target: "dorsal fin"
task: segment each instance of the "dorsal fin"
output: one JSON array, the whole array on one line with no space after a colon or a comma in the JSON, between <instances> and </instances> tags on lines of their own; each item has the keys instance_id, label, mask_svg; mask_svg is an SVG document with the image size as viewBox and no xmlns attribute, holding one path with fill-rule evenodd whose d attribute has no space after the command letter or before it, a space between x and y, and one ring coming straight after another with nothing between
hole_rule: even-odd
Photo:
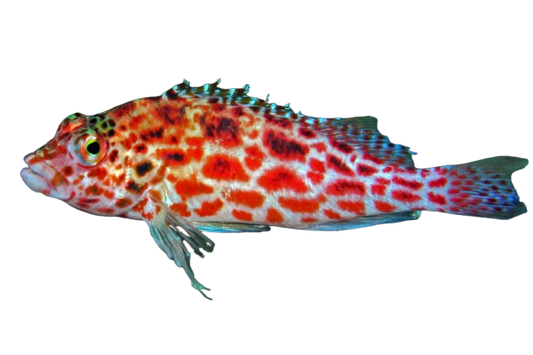
<instances>
[{"instance_id":1,"label":"dorsal fin","mask_svg":"<svg viewBox=\"0 0 533 355\"><path fill-rule=\"evenodd\" d=\"M194 85L188 76L182 76L181 80L161 91L164 97L173 98L180 96L208 97L212 96L221 98L225 104L238 104L259 107L258 115L275 115L282 118L306 123L328 135L337 141L370 154L385 161L406 166L417 166L415 158L420 154L411 145L393 140L389 134L382 131L380 118L375 114L369 112L346 115L335 115L305 114L302 108L296 110L291 100L282 103L272 100L272 93L268 90L264 96L254 95L251 90L252 84L247 81L243 82L242 87L223 85L223 77L218 75L213 80L205 81L201 84Z\"/></svg>"},{"instance_id":2,"label":"dorsal fin","mask_svg":"<svg viewBox=\"0 0 533 355\"><path fill-rule=\"evenodd\" d=\"M403 145L391 143L387 136L380 133L377 127L377 118L370 116L330 119L323 123L325 129L329 129L335 140L353 147L380 159L386 162L389 162L408 167L414 167L412 156L417 153L410 151L409 147Z\"/></svg>"},{"instance_id":3,"label":"dorsal fin","mask_svg":"<svg viewBox=\"0 0 533 355\"><path fill-rule=\"evenodd\" d=\"M200 84L193 84L191 79L184 74L179 81L163 89L160 93L136 96L112 106L119 106L127 101L144 98L151 99L163 98L174 99L187 96L204 98L215 97L222 99L222 103L229 105L236 104L258 107L257 115L275 115L279 118L291 120L308 124L333 138L338 142L359 149L385 161L406 166L417 166L415 158L420 154L411 145L393 140L390 135L381 130L381 122L378 116L369 112L346 115L334 115L306 114L302 108L295 109L291 99L282 103L272 99L272 93L268 90L263 97L252 93L252 82L244 81L241 86L223 85L224 80L222 76L216 75L213 80L204 81Z\"/></svg>"}]
</instances>

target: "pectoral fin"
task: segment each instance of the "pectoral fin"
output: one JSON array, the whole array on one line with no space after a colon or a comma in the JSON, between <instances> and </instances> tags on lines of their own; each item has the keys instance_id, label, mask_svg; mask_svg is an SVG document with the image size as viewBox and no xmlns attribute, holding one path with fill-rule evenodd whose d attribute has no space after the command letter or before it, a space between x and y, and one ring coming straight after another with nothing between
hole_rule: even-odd
<instances>
[{"instance_id":1,"label":"pectoral fin","mask_svg":"<svg viewBox=\"0 0 533 355\"><path fill-rule=\"evenodd\" d=\"M183 268L191 281L192 287L199 291L205 297L210 299L202 290L210 290L200 283L195 277L190 264L190 253L186 247L185 242L192 248L197 255L203 257L202 249L207 252L212 252L214 247L214 243L193 225L189 222L178 216L166 210L162 210L159 216L151 222L148 222L151 234L157 244L177 266Z\"/></svg>"}]
</instances>

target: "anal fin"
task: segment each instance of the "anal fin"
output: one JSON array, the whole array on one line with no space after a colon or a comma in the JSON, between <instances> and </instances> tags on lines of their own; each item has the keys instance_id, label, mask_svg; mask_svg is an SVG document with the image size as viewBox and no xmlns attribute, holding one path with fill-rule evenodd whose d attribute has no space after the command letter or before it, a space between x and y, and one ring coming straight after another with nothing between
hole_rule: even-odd
<instances>
[{"instance_id":1,"label":"anal fin","mask_svg":"<svg viewBox=\"0 0 533 355\"><path fill-rule=\"evenodd\" d=\"M361 228L380 224L395 223L410 220L415 220L420 217L421 211L410 211L408 212L404 212L385 214L358 217L355 219L348 221L319 224L310 225L301 229L320 231L334 231L347 230Z\"/></svg>"},{"instance_id":2,"label":"anal fin","mask_svg":"<svg viewBox=\"0 0 533 355\"><path fill-rule=\"evenodd\" d=\"M267 225L254 224L236 223L212 222L194 222L194 224L199 230L207 232L226 233L231 233L254 232L266 232L270 230L270 227Z\"/></svg>"}]
</instances>

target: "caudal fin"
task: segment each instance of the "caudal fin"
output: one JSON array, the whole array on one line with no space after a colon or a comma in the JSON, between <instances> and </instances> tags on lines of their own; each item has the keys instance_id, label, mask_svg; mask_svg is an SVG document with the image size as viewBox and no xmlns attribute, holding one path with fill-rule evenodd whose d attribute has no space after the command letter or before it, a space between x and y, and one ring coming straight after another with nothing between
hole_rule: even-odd
<instances>
[{"instance_id":1,"label":"caudal fin","mask_svg":"<svg viewBox=\"0 0 533 355\"><path fill-rule=\"evenodd\" d=\"M448 170L446 174L448 178L446 197L447 201L446 212L457 214L503 219L509 219L527 212L525 204L519 201L519 197L512 183L511 178L512 173L527 166L529 160L515 157L501 156L481 160L460 165L441 167Z\"/></svg>"}]
</instances>

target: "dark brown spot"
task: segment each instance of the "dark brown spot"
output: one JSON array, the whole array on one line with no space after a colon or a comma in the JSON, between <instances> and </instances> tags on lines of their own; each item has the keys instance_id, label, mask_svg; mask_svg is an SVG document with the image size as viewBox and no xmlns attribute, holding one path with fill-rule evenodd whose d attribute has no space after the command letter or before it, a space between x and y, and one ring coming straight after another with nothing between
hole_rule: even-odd
<instances>
[{"instance_id":1,"label":"dark brown spot","mask_svg":"<svg viewBox=\"0 0 533 355\"><path fill-rule=\"evenodd\" d=\"M137 165L135 169L136 169L137 174L141 177L145 175L153 169L153 166L151 162L147 161Z\"/></svg>"}]
</instances>

